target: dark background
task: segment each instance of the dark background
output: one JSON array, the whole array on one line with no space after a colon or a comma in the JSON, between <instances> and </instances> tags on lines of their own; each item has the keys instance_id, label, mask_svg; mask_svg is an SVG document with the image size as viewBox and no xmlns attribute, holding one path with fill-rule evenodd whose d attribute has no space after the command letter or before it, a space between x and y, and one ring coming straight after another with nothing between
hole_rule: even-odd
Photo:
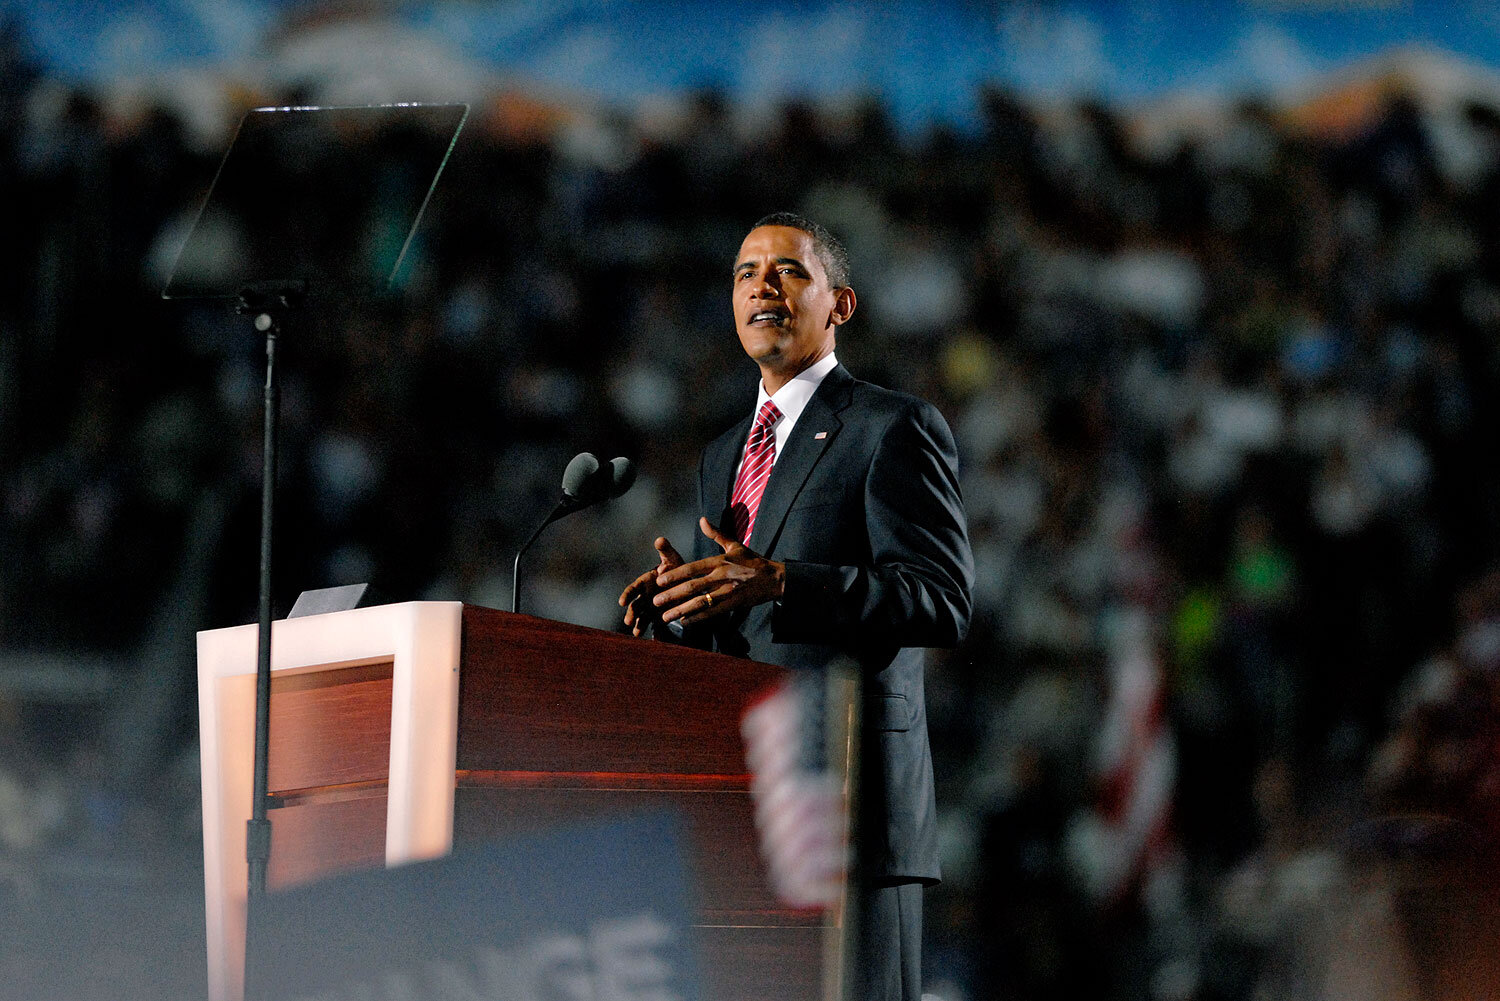
<instances>
[{"instance_id":1,"label":"dark background","mask_svg":"<svg viewBox=\"0 0 1500 1001\"><path fill-rule=\"evenodd\" d=\"M284 407L276 604L283 613L301 588L369 580L393 599L455 599L508 608L512 549L551 504L566 460L579 450L635 457L642 477L628 497L555 525L528 559L527 611L613 629L620 586L650 563L657 533L687 544L695 453L752 403L755 375L731 332L728 264L751 222L784 208L823 220L849 244L861 306L837 353L858 376L934 400L956 432L979 577L970 639L931 658L928 683L947 879L928 899L927 987L944 998L1318 998L1360 974L1392 993L1430 983L1438 952L1395 900L1413 852L1484 872L1495 824L1500 611L1493 432L1500 288L1500 91L1485 64L1382 46L1291 82L1112 94L1108 72L1047 93L1018 81L1008 49L994 78L965 89L951 118L883 91L825 93L795 73L785 93L671 78L651 100L497 76L406 89L364 81L360 100L461 97L475 106L395 290L307 310L283 339ZM203 977L193 632L255 617L262 341L222 305L162 302L157 295L241 111L349 92L336 60L300 79L271 79L229 59L210 66L211 98L123 86L57 64L37 23L12 13L0 38L0 513L0 996L27 997L197 996ZM417 5L267 5L251 62L342 31L353 50ZM337 186L292 207L352 284L399 227L377 210L362 219ZM1108 4L954 6L1054 21L1119 14ZM1395 929L1341 949L1353 921L1374 912ZM825 31L827 8L809 4L777 30ZM1224 5L1238 17L1297 28L1272 7ZM1003 33L957 45L954 65L1007 41ZM1449 894L1448 914L1482 888Z\"/></svg>"}]
</instances>

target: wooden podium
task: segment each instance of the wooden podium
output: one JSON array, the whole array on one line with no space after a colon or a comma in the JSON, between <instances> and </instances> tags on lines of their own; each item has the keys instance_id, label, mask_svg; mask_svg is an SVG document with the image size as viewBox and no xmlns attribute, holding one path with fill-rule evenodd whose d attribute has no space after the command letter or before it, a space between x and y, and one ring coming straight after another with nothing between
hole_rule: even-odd
<instances>
[{"instance_id":1,"label":"wooden podium","mask_svg":"<svg viewBox=\"0 0 1500 1001\"><path fill-rule=\"evenodd\" d=\"M777 906L757 848L739 729L739 719L752 698L781 677L778 667L455 602L409 602L274 622L269 783L272 799L271 889L286 887L348 869L443 856L453 846L638 806L670 806L684 815L695 851L706 996L715 1001L812 1001L819 997L824 928L819 918ZM209 988L211 1001L239 1001L242 995L247 869L243 851L252 790L256 628L253 624L197 634Z\"/></svg>"}]
</instances>

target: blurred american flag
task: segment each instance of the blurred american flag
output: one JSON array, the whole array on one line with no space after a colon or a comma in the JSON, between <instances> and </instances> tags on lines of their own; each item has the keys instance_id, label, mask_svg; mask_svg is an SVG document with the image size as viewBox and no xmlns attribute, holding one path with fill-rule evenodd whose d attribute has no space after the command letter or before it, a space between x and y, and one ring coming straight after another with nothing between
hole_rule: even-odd
<instances>
[{"instance_id":1,"label":"blurred american flag","mask_svg":"<svg viewBox=\"0 0 1500 1001\"><path fill-rule=\"evenodd\" d=\"M778 685L756 701L743 716L742 727L756 824L774 893L788 907L819 910L838 906L848 868L849 847L846 825L846 785L844 772L830 768L825 746L822 683L801 677Z\"/></svg>"}]
</instances>

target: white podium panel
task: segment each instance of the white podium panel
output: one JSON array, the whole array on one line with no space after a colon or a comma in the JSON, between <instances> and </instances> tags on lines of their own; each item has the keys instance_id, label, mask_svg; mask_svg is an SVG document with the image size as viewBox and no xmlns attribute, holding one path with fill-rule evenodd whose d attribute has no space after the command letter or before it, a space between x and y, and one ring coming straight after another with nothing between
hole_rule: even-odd
<instances>
[{"instance_id":1,"label":"white podium panel","mask_svg":"<svg viewBox=\"0 0 1500 1001\"><path fill-rule=\"evenodd\" d=\"M387 866L446 854L452 849L462 613L460 602L409 602L278 621L272 625L273 709L271 791L296 810L321 805L336 809L385 800L384 859ZM240 1001L243 991L247 882L245 840L253 790L255 687L258 627L253 624L198 633L198 669L209 997L213 1001ZM296 716L318 691L319 713L346 712L353 724L348 733L334 734L314 715ZM273 852L291 823L277 831L278 814L290 821L293 811L272 810ZM374 712L377 725L362 733L357 724ZM284 883L307 877L283 867ZM318 764L298 759L297 748L312 749L301 757L318 757ZM278 694L287 710L278 716ZM389 754L380 754L388 733Z\"/></svg>"}]
</instances>

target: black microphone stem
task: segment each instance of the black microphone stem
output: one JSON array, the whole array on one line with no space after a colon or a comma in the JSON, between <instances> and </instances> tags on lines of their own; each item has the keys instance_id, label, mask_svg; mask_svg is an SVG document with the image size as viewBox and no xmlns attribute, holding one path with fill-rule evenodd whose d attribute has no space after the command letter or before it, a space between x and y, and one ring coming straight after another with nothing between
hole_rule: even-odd
<instances>
[{"instance_id":1,"label":"black microphone stem","mask_svg":"<svg viewBox=\"0 0 1500 1001\"><path fill-rule=\"evenodd\" d=\"M552 511L517 550L513 566L512 591L512 613L519 613L519 568L521 557L546 527L559 518L610 498L619 496L628 490L634 479L634 468L628 459L618 458L603 467L595 455L585 452L577 455L570 461L564 475L562 487L563 495Z\"/></svg>"},{"instance_id":2,"label":"black microphone stem","mask_svg":"<svg viewBox=\"0 0 1500 1001\"><path fill-rule=\"evenodd\" d=\"M518 549L514 560L513 569L512 613L519 613L519 566L521 557L528 548L533 544L547 526L571 510L577 502L571 498L565 496L558 503L550 514L538 526Z\"/></svg>"}]
</instances>

